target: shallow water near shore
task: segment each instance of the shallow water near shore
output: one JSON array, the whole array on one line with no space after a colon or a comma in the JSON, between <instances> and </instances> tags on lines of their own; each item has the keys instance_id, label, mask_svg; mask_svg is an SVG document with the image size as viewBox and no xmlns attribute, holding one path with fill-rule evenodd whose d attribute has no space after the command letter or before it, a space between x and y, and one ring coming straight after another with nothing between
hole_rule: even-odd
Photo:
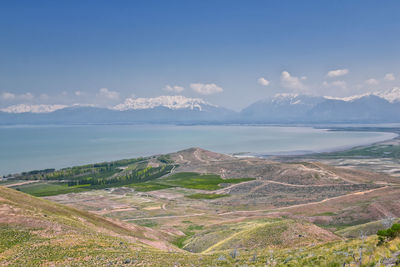
<instances>
[{"instance_id":1,"label":"shallow water near shore","mask_svg":"<svg viewBox=\"0 0 400 267\"><path fill-rule=\"evenodd\" d=\"M173 152L191 147L199 147L217 152L263 155L296 154L330 151L379 142L397 137L395 133L379 132L331 131L306 127L250 126L177 126L155 125L78 125L74 126L0 126L0 175L5 175L11 173L48 168L60 168L76 165Z\"/></svg>"}]
</instances>

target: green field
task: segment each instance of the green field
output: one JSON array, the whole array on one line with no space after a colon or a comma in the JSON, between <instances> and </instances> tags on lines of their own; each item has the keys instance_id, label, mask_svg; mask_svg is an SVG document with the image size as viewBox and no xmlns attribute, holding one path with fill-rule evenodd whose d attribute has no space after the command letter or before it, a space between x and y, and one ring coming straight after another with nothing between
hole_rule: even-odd
<instances>
[{"instance_id":1,"label":"green field","mask_svg":"<svg viewBox=\"0 0 400 267\"><path fill-rule=\"evenodd\" d=\"M230 195L226 194L207 194L201 193L197 193L195 194L189 195L186 197L193 199L215 199L228 196Z\"/></svg>"},{"instance_id":2,"label":"green field","mask_svg":"<svg viewBox=\"0 0 400 267\"><path fill-rule=\"evenodd\" d=\"M32 239L32 234L28 231L26 231L10 227L4 225L0 225L0 253L17 245L23 244L28 241Z\"/></svg>"},{"instance_id":3,"label":"green field","mask_svg":"<svg viewBox=\"0 0 400 267\"><path fill-rule=\"evenodd\" d=\"M45 196L50 196L62 194L73 193L77 193L86 191L90 190L90 189L89 185L69 186L65 183L51 182L39 182L35 183L29 184L13 187L13 188L19 191L30 194L34 196L42 197Z\"/></svg>"},{"instance_id":4,"label":"green field","mask_svg":"<svg viewBox=\"0 0 400 267\"><path fill-rule=\"evenodd\" d=\"M178 173L162 178L162 176L168 173L172 169L171 165L164 165L166 168L146 168L129 170L133 173L141 175L149 174L143 179L145 182L130 179L123 177L116 177L104 179L104 183L88 184L88 178L82 179L78 184L67 182L48 181L44 180L39 182L12 187L19 191L40 197L71 193L77 193L92 190L125 186L133 188L137 191L144 192L159 190L174 187L178 187L190 189L211 190L221 189L221 184L234 184L254 180L253 178L222 179L219 175L209 174L203 174L188 172ZM194 199L214 199L227 196L219 194L192 194L187 197Z\"/></svg>"},{"instance_id":5,"label":"green field","mask_svg":"<svg viewBox=\"0 0 400 267\"><path fill-rule=\"evenodd\" d=\"M173 187L172 186L161 184L152 181L148 182L135 184L131 184L127 186L133 188L137 191L142 192L146 192L158 190L165 189Z\"/></svg>"},{"instance_id":6,"label":"green field","mask_svg":"<svg viewBox=\"0 0 400 267\"><path fill-rule=\"evenodd\" d=\"M133 188L138 191L145 192L158 190L175 187L188 188L186 189L212 190L216 190L222 188L221 184L235 184L247 181L256 180L253 178L240 178L222 179L219 175L211 174L203 174L191 172L184 172L180 173L176 173L172 175L165 177L142 183L134 183L127 186ZM228 195L214 194L203 194L202 193L189 195L188 197L194 199L214 199L227 196Z\"/></svg>"},{"instance_id":7,"label":"green field","mask_svg":"<svg viewBox=\"0 0 400 267\"><path fill-rule=\"evenodd\" d=\"M255 178L238 178L222 179L219 175L211 174L202 174L191 172L183 172L181 173L177 173L169 176L165 178L159 180L159 183L170 186L175 187L179 187L191 189L210 190L216 190L222 188L220 184L234 184L243 182L248 181L255 180Z\"/></svg>"},{"instance_id":8,"label":"green field","mask_svg":"<svg viewBox=\"0 0 400 267\"><path fill-rule=\"evenodd\" d=\"M131 159L125 169L116 169L121 163L115 165L111 170L103 164L90 174L86 173L77 175L84 170L88 171L87 167L76 167L55 171L50 170L30 173L35 177L35 183L26 184L13 187L15 189L32 195L41 197L48 196L71 193L77 193L91 190L127 186L133 187L139 191L149 191L162 189L170 187L166 185L147 184L146 181L151 181L159 178L167 174L173 169L174 165L161 165L158 167L152 167L141 161L133 164ZM25 174L25 178L30 176Z\"/></svg>"}]
</instances>

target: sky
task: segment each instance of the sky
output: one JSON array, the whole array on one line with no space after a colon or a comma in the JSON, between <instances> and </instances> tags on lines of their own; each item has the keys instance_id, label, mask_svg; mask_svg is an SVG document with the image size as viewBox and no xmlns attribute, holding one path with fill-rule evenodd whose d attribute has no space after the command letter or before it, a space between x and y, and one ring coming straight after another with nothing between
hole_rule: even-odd
<instances>
[{"instance_id":1,"label":"sky","mask_svg":"<svg viewBox=\"0 0 400 267\"><path fill-rule=\"evenodd\" d=\"M118 104L131 97L156 97L162 95L181 95L193 98L201 98L211 103L232 109L239 110L258 100L274 96L279 93L294 93L342 97L374 91L385 90L400 86L400 1L316 1L232 1L173 1L100 1L64 0L54 1L34 1L2 0L0 6L0 108L18 104L88 104L108 107Z\"/></svg>"}]
</instances>

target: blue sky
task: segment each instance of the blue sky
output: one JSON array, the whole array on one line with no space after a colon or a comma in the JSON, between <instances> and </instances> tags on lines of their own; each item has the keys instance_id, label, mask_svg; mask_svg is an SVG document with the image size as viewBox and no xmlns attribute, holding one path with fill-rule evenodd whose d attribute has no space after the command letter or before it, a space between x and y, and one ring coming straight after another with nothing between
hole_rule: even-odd
<instances>
[{"instance_id":1,"label":"blue sky","mask_svg":"<svg viewBox=\"0 0 400 267\"><path fill-rule=\"evenodd\" d=\"M390 1L177 1L1 1L0 15L0 107L21 103L56 104L88 103L105 106L118 104L128 97L155 97L161 95L180 94L189 97L199 97L216 104L235 109L240 109L255 101L280 93L304 93L316 95L346 96L377 90L386 90L400 85L400 1Z\"/></svg>"}]
</instances>

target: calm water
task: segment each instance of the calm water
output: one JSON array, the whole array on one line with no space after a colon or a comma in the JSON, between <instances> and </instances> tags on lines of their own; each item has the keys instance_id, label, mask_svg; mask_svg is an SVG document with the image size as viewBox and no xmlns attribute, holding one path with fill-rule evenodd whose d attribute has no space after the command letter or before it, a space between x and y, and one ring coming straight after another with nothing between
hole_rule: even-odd
<instances>
[{"instance_id":1,"label":"calm water","mask_svg":"<svg viewBox=\"0 0 400 267\"><path fill-rule=\"evenodd\" d=\"M218 152L229 153L247 152L253 154L261 154L302 153L327 151L382 141L393 138L397 135L390 133L364 132L333 132L305 127L236 126L159 126L115 125L86 125L84 126L26 126L0 127L0 175L30 170L48 168L58 168L82 164L172 152L195 146Z\"/></svg>"}]
</instances>

